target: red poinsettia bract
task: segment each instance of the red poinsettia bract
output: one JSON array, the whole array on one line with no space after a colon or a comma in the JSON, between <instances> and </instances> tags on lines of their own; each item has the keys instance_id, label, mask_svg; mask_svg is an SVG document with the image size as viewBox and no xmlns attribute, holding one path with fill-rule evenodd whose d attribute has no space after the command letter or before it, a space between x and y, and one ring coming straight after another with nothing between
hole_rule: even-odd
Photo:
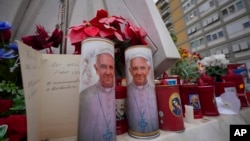
<instances>
[{"instance_id":1,"label":"red poinsettia bract","mask_svg":"<svg viewBox=\"0 0 250 141\"><path fill-rule=\"evenodd\" d=\"M115 39L119 39L117 40L123 41L124 36L120 30L120 24L124 23L126 21L121 17L116 16L108 17L107 11L103 10L98 10L96 16L97 17L95 17L89 21L83 21L83 23L82 24L70 27L70 31L68 35L69 38L71 42L71 44L75 44L82 41L83 40L88 37L97 37L95 36L101 37L108 38L112 40Z\"/></svg>"},{"instance_id":2,"label":"red poinsettia bract","mask_svg":"<svg viewBox=\"0 0 250 141\"><path fill-rule=\"evenodd\" d=\"M147 43L144 38L145 38L146 34L147 35L145 31L141 28L134 25L128 20L128 23L125 28L125 32L127 36L128 36L131 41L130 40L131 44L132 45L147 45Z\"/></svg>"},{"instance_id":3,"label":"red poinsettia bract","mask_svg":"<svg viewBox=\"0 0 250 141\"><path fill-rule=\"evenodd\" d=\"M68 36L70 40L71 44L75 46L75 50L74 54L80 54L81 43L85 38L90 37L100 37L107 38L113 41L119 41L121 42L125 40L130 40L130 45L145 45L147 44L144 38L146 36L146 32L141 28L138 27L134 25L128 20L120 16L108 16L108 12L102 9L97 11L96 17L95 17L89 21L83 21L83 23L82 24L70 27L70 30Z\"/></svg>"}]
</instances>

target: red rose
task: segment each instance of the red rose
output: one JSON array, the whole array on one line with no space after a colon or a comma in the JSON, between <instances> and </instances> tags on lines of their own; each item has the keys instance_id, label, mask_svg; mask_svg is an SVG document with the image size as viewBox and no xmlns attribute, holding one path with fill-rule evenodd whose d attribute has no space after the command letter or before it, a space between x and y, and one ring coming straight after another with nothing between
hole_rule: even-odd
<instances>
[{"instance_id":1,"label":"red rose","mask_svg":"<svg viewBox=\"0 0 250 141\"><path fill-rule=\"evenodd\" d=\"M0 125L7 124L7 122L6 118L0 118Z\"/></svg>"},{"instance_id":2,"label":"red rose","mask_svg":"<svg viewBox=\"0 0 250 141\"><path fill-rule=\"evenodd\" d=\"M13 27L6 21L0 21L0 34L1 40L6 41L4 42L9 42L9 41L11 37L11 31L9 30Z\"/></svg>"},{"instance_id":3,"label":"red rose","mask_svg":"<svg viewBox=\"0 0 250 141\"><path fill-rule=\"evenodd\" d=\"M19 141L25 139L27 136L27 120L25 115L10 115L7 119L6 117L8 127L8 131L7 132L9 139L9 141Z\"/></svg>"},{"instance_id":4,"label":"red rose","mask_svg":"<svg viewBox=\"0 0 250 141\"><path fill-rule=\"evenodd\" d=\"M8 141L16 141L24 140L26 138L26 134L22 133L18 133L16 134L12 134L8 136L8 140L9 139Z\"/></svg>"},{"instance_id":5,"label":"red rose","mask_svg":"<svg viewBox=\"0 0 250 141\"><path fill-rule=\"evenodd\" d=\"M10 132L11 132L14 131L12 132L22 133L26 133L27 131L27 120L25 115L10 115L7 119L8 127Z\"/></svg>"},{"instance_id":6,"label":"red rose","mask_svg":"<svg viewBox=\"0 0 250 141\"><path fill-rule=\"evenodd\" d=\"M5 99L1 99L0 102L0 113L4 112L8 110L10 109L8 108L11 108L13 103L12 100Z\"/></svg>"},{"instance_id":7,"label":"red rose","mask_svg":"<svg viewBox=\"0 0 250 141\"><path fill-rule=\"evenodd\" d=\"M4 30L6 31L1 31L0 34L3 38L3 39L5 42L9 42L11 37L11 31L9 30Z\"/></svg>"}]
</instances>

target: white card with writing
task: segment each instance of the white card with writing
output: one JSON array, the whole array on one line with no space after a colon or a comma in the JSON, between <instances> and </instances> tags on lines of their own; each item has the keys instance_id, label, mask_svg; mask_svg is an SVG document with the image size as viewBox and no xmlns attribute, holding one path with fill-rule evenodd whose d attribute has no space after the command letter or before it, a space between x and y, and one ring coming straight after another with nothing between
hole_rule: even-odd
<instances>
[{"instance_id":1,"label":"white card with writing","mask_svg":"<svg viewBox=\"0 0 250 141\"><path fill-rule=\"evenodd\" d=\"M71 55L49 54L42 54L35 50L18 41L19 53L21 64L23 82L25 97L25 101L27 114L28 134L28 141L35 141L43 139L64 137L71 136L76 136L77 132L78 106L79 91L80 61L80 55Z\"/></svg>"}]
</instances>

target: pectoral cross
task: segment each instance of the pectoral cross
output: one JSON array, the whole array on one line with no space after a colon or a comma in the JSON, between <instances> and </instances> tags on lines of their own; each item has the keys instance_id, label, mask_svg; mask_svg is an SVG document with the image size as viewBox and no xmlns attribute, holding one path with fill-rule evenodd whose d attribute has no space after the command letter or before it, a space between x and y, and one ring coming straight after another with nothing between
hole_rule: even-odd
<instances>
[{"instance_id":1,"label":"pectoral cross","mask_svg":"<svg viewBox=\"0 0 250 141\"><path fill-rule=\"evenodd\" d=\"M107 141L111 141L112 135L112 133L108 127L106 131L106 132L103 136L104 140Z\"/></svg>"},{"instance_id":2,"label":"pectoral cross","mask_svg":"<svg viewBox=\"0 0 250 141\"><path fill-rule=\"evenodd\" d=\"M142 132L145 132L145 129L147 125L147 121L146 123L145 120L142 116L141 121L138 122L139 127L140 127Z\"/></svg>"}]
</instances>

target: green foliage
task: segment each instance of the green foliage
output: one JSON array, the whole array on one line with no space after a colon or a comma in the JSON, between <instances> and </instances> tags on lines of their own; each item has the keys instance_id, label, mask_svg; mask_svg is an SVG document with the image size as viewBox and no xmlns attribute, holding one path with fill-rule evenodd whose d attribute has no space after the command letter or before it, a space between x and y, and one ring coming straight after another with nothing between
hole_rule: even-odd
<instances>
[{"instance_id":1,"label":"green foliage","mask_svg":"<svg viewBox=\"0 0 250 141\"><path fill-rule=\"evenodd\" d=\"M196 82L197 78L200 77L200 71L197 63L200 58L200 56L199 54L194 52L190 52L189 50L181 48L178 49L178 50L180 54L181 58L177 61L177 63L172 66L169 71L171 75L177 75L179 76L181 80L183 80L188 83L192 83Z\"/></svg>"},{"instance_id":2,"label":"green foliage","mask_svg":"<svg viewBox=\"0 0 250 141\"><path fill-rule=\"evenodd\" d=\"M0 141L4 141L8 127L8 126L4 124L5 125L0 125Z\"/></svg>"},{"instance_id":3,"label":"green foliage","mask_svg":"<svg viewBox=\"0 0 250 141\"><path fill-rule=\"evenodd\" d=\"M207 67L206 70L206 74L210 76L217 76L217 75L221 76L225 74L226 74L227 70L227 68L223 68L219 66L209 66L211 67Z\"/></svg>"},{"instance_id":4,"label":"green foliage","mask_svg":"<svg viewBox=\"0 0 250 141\"><path fill-rule=\"evenodd\" d=\"M227 73L227 68L223 68L219 66L209 66L211 67L207 67L205 73L206 71L206 75L214 77L215 81L219 81L218 82L222 81L222 80L221 76Z\"/></svg>"},{"instance_id":5,"label":"green foliage","mask_svg":"<svg viewBox=\"0 0 250 141\"><path fill-rule=\"evenodd\" d=\"M2 80L2 82L0 82L0 92L4 92L9 93L13 95L19 94L17 93L20 92L18 86L14 85L16 84L10 81Z\"/></svg>"},{"instance_id":6,"label":"green foliage","mask_svg":"<svg viewBox=\"0 0 250 141\"><path fill-rule=\"evenodd\" d=\"M21 72L20 65L19 65L14 69L12 70L14 71L10 71L11 68L15 65L17 58L14 58L10 59L0 59L0 80L12 81L13 82L18 86L22 87L22 83Z\"/></svg>"},{"instance_id":7,"label":"green foliage","mask_svg":"<svg viewBox=\"0 0 250 141\"><path fill-rule=\"evenodd\" d=\"M176 63L176 64L171 67L170 72L173 75L177 75L179 76L181 80L185 80L192 83L196 81L196 80L200 75L200 73L197 66L196 62L189 61L185 60L181 60Z\"/></svg>"},{"instance_id":8,"label":"green foliage","mask_svg":"<svg viewBox=\"0 0 250 141\"><path fill-rule=\"evenodd\" d=\"M174 33L170 33L170 35L174 43L178 42L177 41L177 37Z\"/></svg>"},{"instance_id":9,"label":"green foliage","mask_svg":"<svg viewBox=\"0 0 250 141\"><path fill-rule=\"evenodd\" d=\"M115 42L115 50L116 48L115 55L115 70L116 78L124 78L125 76L125 50L132 45L130 44L129 40L126 40L122 42L117 40Z\"/></svg>"},{"instance_id":10,"label":"green foliage","mask_svg":"<svg viewBox=\"0 0 250 141\"><path fill-rule=\"evenodd\" d=\"M0 116L6 116L14 114L25 114L25 109L24 93L23 89L17 86L16 85L16 84L10 81L2 80L2 82L0 82L0 98L5 99L12 99L13 103L12 107L7 111L3 113L0 113Z\"/></svg>"}]
</instances>

